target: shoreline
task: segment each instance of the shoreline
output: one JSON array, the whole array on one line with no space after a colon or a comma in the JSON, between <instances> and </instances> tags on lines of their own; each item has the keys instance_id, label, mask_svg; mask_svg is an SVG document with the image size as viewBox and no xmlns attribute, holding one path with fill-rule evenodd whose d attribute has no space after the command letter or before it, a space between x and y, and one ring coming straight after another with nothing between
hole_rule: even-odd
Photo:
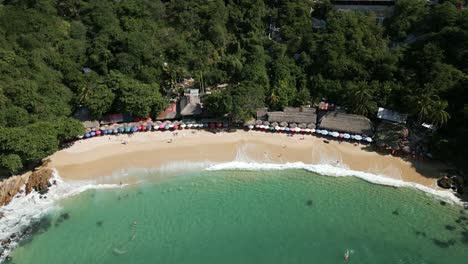
<instances>
[{"instance_id":1,"label":"shoreline","mask_svg":"<svg viewBox=\"0 0 468 264\"><path fill-rule=\"evenodd\" d=\"M223 132L215 133L203 130L179 130L175 132L154 132L136 133L130 136L126 134L115 136L103 136L77 141L70 147L57 152L49 157L51 161L49 166L57 170L60 176L66 181L107 179L111 183L120 183L126 179L111 176L133 169L166 170L170 168L175 169L179 166L198 163L200 168L213 164L237 161L244 162L282 164L300 162L307 164L326 164L357 171L380 175L396 180L415 183L437 190L444 190L437 186L436 181L445 167L442 163L435 161L423 161L413 160L409 161L387 154L381 154L374 151L371 145L354 144L344 141L336 141L330 140L326 143L324 139L310 135L296 135L289 137L285 134L251 131Z\"/></svg>"},{"instance_id":2,"label":"shoreline","mask_svg":"<svg viewBox=\"0 0 468 264\"><path fill-rule=\"evenodd\" d=\"M78 141L68 148L59 151L48 157L51 161L45 166L54 172L52 181L58 181L43 198L40 193L21 194L0 210L6 217L0 218L1 239L8 242L1 245L0 262L8 257L9 253L23 237L31 234L31 225L37 222L47 212L54 207L54 203L58 200L78 194L89 189L118 188L139 183L148 177L152 180L163 180L182 171L199 170L264 170L301 169L328 176L353 176L375 184L416 189L432 195L438 199L463 206L463 202L451 192L437 186L436 180L445 168L443 164L435 161L426 162L415 160L408 161L388 154L384 155L374 151L371 145L356 145L348 142L330 141L326 143L324 139L310 135L296 135L291 137L284 134L253 131L223 132L215 133L203 130L180 130L176 132L156 132L136 133L132 135L104 136ZM129 173L131 177L125 177L126 172L133 171L147 173Z\"/></svg>"}]
</instances>

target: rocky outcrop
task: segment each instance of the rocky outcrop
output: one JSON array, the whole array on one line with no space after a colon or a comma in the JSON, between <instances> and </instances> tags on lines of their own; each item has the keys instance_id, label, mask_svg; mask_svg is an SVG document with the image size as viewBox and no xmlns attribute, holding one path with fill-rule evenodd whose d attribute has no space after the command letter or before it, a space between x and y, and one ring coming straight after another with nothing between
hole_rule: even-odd
<instances>
[{"instance_id":1,"label":"rocky outcrop","mask_svg":"<svg viewBox=\"0 0 468 264\"><path fill-rule=\"evenodd\" d=\"M49 187L51 186L50 182L49 181L52 176L53 172L51 169L47 168L40 168L35 171L31 173L26 184L26 194L28 194L33 190L42 194L47 192Z\"/></svg>"},{"instance_id":2,"label":"rocky outcrop","mask_svg":"<svg viewBox=\"0 0 468 264\"><path fill-rule=\"evenodd\" d=\"M42 165L44 166L37 168L34 172L29 172L20 176L13 176L6 179L0 182L0 206L7 204L19 193L23 191L23 187L25 186L26 195L27 194L34 190L40 193L44 193L47 192L50 185L49 181L53 174L53 170L47 167L47 162Z\"/></svg>"},{"instance_id":3,"label":"rocky outcrop","mask_svg":"<svg viewBox=\"0 0 468 264\"><path fill-rule=\"evenodd\" d=\"M452 179L451 179L447 177L444 177L437 180L437 185L442 188L446 189L450 189L451 188L453 183Z\"/></svg>"},{"instance_id":4,"label":"rocky outcrop","mask_svg":"<svg viewBox=\"0 0 468 264\"><path fill-rule=\"evenodd\" d=\"M22 190L22 188L26 183L28 179L28 177L30 173L20 176L14 176L6 179L0 182L0 206L2 206L10 202L16 194Z\"/></svg>"}]
</instances>

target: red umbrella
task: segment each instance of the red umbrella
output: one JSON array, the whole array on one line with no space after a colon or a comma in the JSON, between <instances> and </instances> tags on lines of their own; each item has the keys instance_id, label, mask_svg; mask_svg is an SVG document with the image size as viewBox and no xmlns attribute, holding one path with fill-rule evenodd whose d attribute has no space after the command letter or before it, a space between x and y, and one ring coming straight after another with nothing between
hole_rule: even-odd
<instances>
[{"instance_id":1,"label":"red umbrella","mask_svg":"<svg viewBox=\"0 0 468 264\"><path fill-rule=\"evenodd\" d=\"M215 128L216 124L215 126L215 123L211 122L210 124L209 122L209 127L211 128Z\"/></svg>"},{"instance_id":2,"label":"red umbrella","mask_svg":"<svg viewBox=\"0 0 468 264\"><path fill-rule=\"evenodd\" d=\"M139 125L139 130L146 130L146 127L142 125L140 127Z\"/></svg>"},{"instance_id":3,"label":"red umbrella","mask_svg":"<svg viewBox=\"0 0 468 264\"><path fill-rule=\"evenodd\" d=\"M175 130L179 128L179 125L174 125L173 128Z\"/></svg>"},{"instance_id":4,"label":"red umbrella","mask_svg":"<svg viewBox=\"0 0 468 264\"><path fill-rule=\"evenodd\" d=\"M220 128L224 125L220 122L218 122L217 125L218 128Z\"/></svg>"},{"instance_id":5,"label":"red umbrella","mask_svg":"<svg viewBox=\"0 0 468 264\"><path fill-rule=\"evenodd\" d=\"M151 122L152 120L152 118L151 117L147 117L146 120L146 122Z\"/></svg>"},{"instance_id":6,"label":"red umbrella","mask_svg":"<svg viewBox=\"0 0 468 264\"><path fill-rule=\"evenodd\" d=\"M339 138L343 138L344 136L344 134L340 133L339 136Z\"/></svg>"},{"instance_id":7,"label":"red umbrella","mask_svg":"<svg viewBox=\"0 0 468 264\"><path fill-rule=\"evenodd\" d=\"M101 130L99 130L95 131L96 136L97 135L100 135L101 134Z\"/></svg>"}]
</instances>

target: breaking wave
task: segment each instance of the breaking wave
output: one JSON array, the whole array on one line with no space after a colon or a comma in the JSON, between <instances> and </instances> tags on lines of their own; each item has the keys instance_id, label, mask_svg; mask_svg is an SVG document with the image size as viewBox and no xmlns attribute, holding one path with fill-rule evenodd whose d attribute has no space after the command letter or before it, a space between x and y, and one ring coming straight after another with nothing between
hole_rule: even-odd
<instances>
[{"instance_id":1,"label":"breaking wave","mask_svg":"<svg viewBox=\"0 0 468 264\"><path fill-rule=\"evenodd\" d=\"M38 221L50 212L59 208L56 202L61 199L73 196L90 189L101 189L121 187L125 185L107 184L94 184L91 182L78 181L74 182L69 181L65 182L62 180L55 170L49 183L54 183L46 194L41 194L34 191L26 195L24 185L22 192L16 195L10 203L0 208L0 234L0 241L10 241L0 244L0 263L3 262L10 252L18 243L25 231L34 223Z\"/></svg>"},{"instance_id":2,"label":"breaking wave","mask_svg":"<svg viewBox=\"0 0 468 264\"><path fill-rule=\"evenodd\" d=\"M342 177L350 176L357 177L372 183L383 185L398 187L407 187L428 193L442 200L453 203L462 205L464 203L450 191L438 190L413 182L408 182L397 179L390 178L386 176L351 170L347 168L326 164L305 164L301 162L288 163L282 164L234 161L232 162L222 163L214 165L206 169L207 171L228 170L242 170L249 171L272 170L284 170L297 169L309 171L325 176Z\"/></svg>"}]
</instances>

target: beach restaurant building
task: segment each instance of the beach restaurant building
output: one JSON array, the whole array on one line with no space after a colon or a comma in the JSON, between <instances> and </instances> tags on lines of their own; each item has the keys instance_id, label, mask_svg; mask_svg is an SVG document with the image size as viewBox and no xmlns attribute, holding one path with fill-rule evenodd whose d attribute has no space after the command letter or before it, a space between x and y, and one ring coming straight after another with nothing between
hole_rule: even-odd
<instances>
[{"instance_id":1,"label":"beach restaurant building","mask_svg":"<svg viewBox=\"0 0 468 264\"><path fill-rule=\"evenodd\" d=\"M318 128L322 130L334 131L354 134L359 135L365 135L371 137L373 134L373 129L372 122L367 118L363 116L345 113L336 111L326 113L318 120Z\"/></svg>"},{"instance_id":2,"label":"beach restaurant building","mask_svg":"<svg viewBox=\"0 0 468 264\"><path fill-rule=\"evenodd\" d=\"M267 112L266 109L257 109L257 120L267 121L270 123L275 123L291 125L295 126L311 128L315 128L316 120L317 120L316 109L314 108L301 107L297 108L290 107L286 107L283 111L277 111Z\"/></svg>"}]
</instances>

